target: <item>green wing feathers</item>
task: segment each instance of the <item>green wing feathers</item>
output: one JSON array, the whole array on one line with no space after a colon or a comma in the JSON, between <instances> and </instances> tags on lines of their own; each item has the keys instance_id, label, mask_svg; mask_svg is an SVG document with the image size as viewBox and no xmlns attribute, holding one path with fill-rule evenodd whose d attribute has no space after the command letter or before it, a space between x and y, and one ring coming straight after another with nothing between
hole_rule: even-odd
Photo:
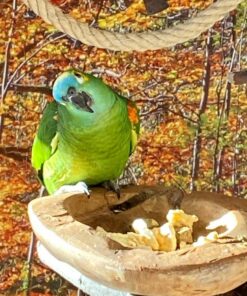
<instances>
[{"instance_id":1,"label":"green wing feathers","mask_svg":"<svg viewBox=\"0 0 247 296\"><path fill-rule=\"evenodd\" d=\"M131 140L131 144L130 153L131 155L133 153L136 147L140 131L140 124L139 111L136 105L133 101L127 100L128 115L132 126Z\"/></svg>"},{"instance_id":2,"label":"green wing feathers","mask_svg":"<svg viewBox=\"0 0 247 296\"><path fill-rule=\"evenodd\" d=\"M57 104L55 101L48 104L44 111L43 116L40 123L37 134L36 134L32 148L32 155L31 159L32 165L37 171L40 171L45 161L48 160L52 153L53 153L54 147L52 147L52 141L55 136L56 136L57 130L57 122L56 118L57 114Z\"/></svg>"}]
</instances>

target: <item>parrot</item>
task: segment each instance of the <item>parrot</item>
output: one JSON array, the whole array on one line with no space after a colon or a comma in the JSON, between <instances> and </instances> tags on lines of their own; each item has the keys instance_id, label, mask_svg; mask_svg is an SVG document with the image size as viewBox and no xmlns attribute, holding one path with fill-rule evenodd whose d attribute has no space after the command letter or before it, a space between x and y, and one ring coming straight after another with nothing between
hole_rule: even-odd
<instances>
[{"instance_id":1,"label":"parrot","mask_svg":"<svg viewBox=\"0 0 247 296\"><path fill-rule=\"evenodd\" d=\"M70 69L60 74L54 82L52 92L54 100L45 107L39 126L32 145L31 162L40 180L50 195L55 194L78 191L89 195L88 186L98 185L108 181L111 186L120 177L130 156L136 148L140 131L140 123L139 110L134 102L117 93L101 79L90 74L74 69Z\"/></svg>"}]
</instances>

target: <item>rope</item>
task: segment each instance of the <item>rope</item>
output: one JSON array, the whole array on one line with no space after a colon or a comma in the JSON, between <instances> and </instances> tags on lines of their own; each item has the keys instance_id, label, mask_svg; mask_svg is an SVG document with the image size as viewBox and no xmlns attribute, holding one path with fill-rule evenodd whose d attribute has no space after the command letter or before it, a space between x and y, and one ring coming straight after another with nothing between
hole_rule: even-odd
<instances>
[{"instance_id":1,"label":"rope","mask_svg":"<svg viewBox=\"0 0 247 296\"><path fill-rule=\"evenodd\" d=\"M60 31L65 33L87 45L119 51L131 51L135 50L140 51L151 50L155 50L163 48L168 48L195 38L208 29L218 21L222 19L228 13L236 8L236 6L244 0L219 0L211 5L206 9L200 12L194 17L183 23L167 29L154 31L149 31L138 33L125 33L112 32L91 27L87 24L76 20L69 15L63 13L59 7L55 6L48 0L22 0L27 5L38 15L43 18L46 22L51 24Z\"/></svg>"}]
</instances>

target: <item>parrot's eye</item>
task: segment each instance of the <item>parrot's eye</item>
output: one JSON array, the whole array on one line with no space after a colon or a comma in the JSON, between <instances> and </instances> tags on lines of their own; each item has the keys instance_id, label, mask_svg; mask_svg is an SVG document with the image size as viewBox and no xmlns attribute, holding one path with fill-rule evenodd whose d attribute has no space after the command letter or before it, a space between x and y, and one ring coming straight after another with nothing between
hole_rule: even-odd
<instances>
[{"instance_id":1,"label":"parrot's eye","mask_svg":"<svg viewBox=\"0 0 247 296\"><path fill-rule=\"evenodd\" d=\"M68 90L67 94L70 96L74 95L75 93L76 95L76 89L74 87L70 87Z\"/></svg>"},{"instance_id":2,"label":"parrot's eye","mask_svg":"<svg viewBox=\"0 0 247 296\"><path fill-rule=\"evenodd\" d=\"M80 73L75 72L74 74L77 78L81 78L81 77Z\"/></svg>"}]
</instances>

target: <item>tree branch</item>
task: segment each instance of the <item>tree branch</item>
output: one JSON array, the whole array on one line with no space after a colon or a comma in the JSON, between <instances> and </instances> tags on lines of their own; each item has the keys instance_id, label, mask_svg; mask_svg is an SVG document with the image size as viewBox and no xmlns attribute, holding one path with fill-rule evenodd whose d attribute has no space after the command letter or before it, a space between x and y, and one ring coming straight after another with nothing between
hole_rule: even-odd
<instances>
[{"instance_id":1,"label":"tree branch","mask_svg":"<svg viewBox=\"0 0 247 296\"><path fill-rule=\"evenodd\" d=\"M13 84L10 84L8 88L8 90L10 90L18 92L26 92L39 93L52 96L52 88L48 86L42 85L37 86L33 85ZM0 83L0 87L2 86Z\"/></svg>"},{"instance_id":2,"label":"tree branch","mask_svg":"<svg viewBox=\"0 0 247 296\"><path fill-rule=\"evenodd\" d=\"M15 159L15 160L22 161L27 159L29 154L30 154L31 148L31 147L26 148L10 147L0 147L0 154L1 154L8 157Z\"/></svg>"},{"instance_id":3,"label":"tree branch","mask_svg":"<svg viewBox=\"0 0 247 296\"><path fill-rule=\"evenodd\" d=\"M199 116L198 120L197 125L196 135L194 140L193 149L192 167L191 178L190 189L193 191L197 189L196 182L197 178L198 180L200 161L200 155L202 143L202 128L201 123L202 125L201 119L206 110L208 99L210 81L211 69L211 65L210 56L212 48L212 41L211 30L209 30L208 33L207 41L206 46L205 61L205 65L203 83L203 90L199 108Z\"/></svg>"}]
</instances>

